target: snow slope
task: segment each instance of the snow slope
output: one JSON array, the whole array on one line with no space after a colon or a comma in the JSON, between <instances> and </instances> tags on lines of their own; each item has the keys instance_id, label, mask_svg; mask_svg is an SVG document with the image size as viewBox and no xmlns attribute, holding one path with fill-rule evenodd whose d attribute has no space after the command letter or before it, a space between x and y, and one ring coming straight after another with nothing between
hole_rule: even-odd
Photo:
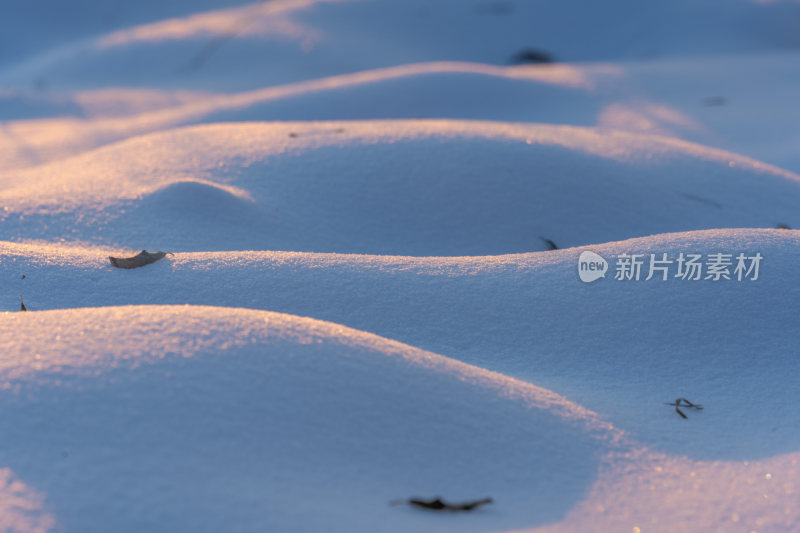
<instances>
[{"instance_id":1,"label":"snow slope","mask_svg":"<svg viewBox=\"0 0 800 533\"><path fill-rule=\"evenodd\" d=\"M391 338L552 389L599 413L640 440L666 451L701 459L751 459L796 451L800 418L777 390L792 390L798 369L794 346L799 322L793 306L799 291L789 283L798 259L798 232L783 230L720 230L656 236L588 247L609 260L621 253L668 253L673 259L679 252L763 254L761 277L757 281L613 280L613 272L594 284L582 284L577 276L578 249L491 257L429 258L259 252L179 253L145 269L129 272L112 269L106 258L106 249L50 247L6 243L2 250L2 283L10 289L3 305L9 311L18 308L17 292L24 292L26 305L32 309L185 303L273 310L331 321ZM703 398L707 408L698 422L675 426L676 413L662 404L678 397Z\"/></svg>"},{"instance_id":2,"label":"snow slope","mask_svg":"<svg viewBox=\"0 0 800 533\"><path fill-rule=\"evenodd\" d=\"M800 77L796 52L668 60L614 64L552 64L503 67L476 63L439 61L388 67L247 90L229 94L198 91L114 87L71 92L16 89L0 91L0 118L7 119L0 131L0 153L6 169L28 167L67 157L116 141L187 124L263 120L318 120L454 118L596 126L640 133L667 135L732 151L800 171L796 147L798 115L795 96Z\"/></svg>"},{"instance_id":3,"label":"snow slope","mask_svg":"<svg viewBox=\"0 0 800 533\"><path fill-rule=\"evenodd\" d=\"M289 530L472 531L543 524L533 531L601 531L668 524L691 528L704 524L757 523L772 531L797 522L796 511L765 515L755 496L782 501L793 494L791 479L797 475L798 453L750 463L693 461L652 452L585 409L541 388L402 344L334 324L282 314L233 308L178 306L136 306L1 314L0 331L10 342L1 360L4 457L13 468L3 470L3 518L6 531L145 529L149 531ZM398 495L428 493L433 490L467 498L490 491L499 503L470 515L436 516L385 504ZM45 501L25 483L47 490ZM696 479L692 487L682 482L687 476ZM719 502L720 487L731 486Z\"/></svg>"},{"instance_id":4,"label":"snow slope","mask_svg":"<svg viewBox=\"0 0 800 533\"><path fill-rule=\"evenodd\" d=\"M145 530L150 531L283 531L296 530L445 531L527 526L559 519L594 481L599 459L622 435L592 413L543 389L414 348L334 324L269 312L216 307L132 306L0 315L0 334L8 341L1 359L3 458L16 475L47 493L47 506L59 526L71 531ZM391 499L432 492L467 499L491 495L503 503L473 516L430 521L424 515L387 505Z\"/></svg>"},{"instance_id":5,"label":"snow slope","mask_svg":"<svg viewBox=\"0 0 800 533\"><path fill-rule=\"evenodd\" d=\"M608 78L615 76L615 69L602 66L531 65L511 67L499 67L475 63L433 62L370 70L229 94L202 92L112 88L64 93L13 91L0 94L0 117L10 119L0 131L0 154L7 160L6 168L30 166L65 157L122 139L191 123L242 120L298 120L444 117L455 118L508 119L517 118L591 125L603 101L592 93ZM36 113L48 113L51 118L40 117ZM461 90L466 82L472 89ZM494 95L487 102L486 93Z\"/></svg>"},{"instance_id":6,"label":"snow slope","mask_svg":"<svg viewBox=\"0 0 800 533\"><path fill-rule=\"evenodd\" d=\"M798 389L796 268L800 237L798 216L800 3L795 0L550 1L540 0L302 0L48 1L8 6L0 20L0 461L0 532L248 531L447 532L796 531L800 421L793 395ZM761 271L756 281L614 280L613 263L621 254L762 254ZM436 513L387 503L412 496L458 501L491 496L495 503L472 513ZM583 284L577 274L578 256L589 249L612 263L605 279ZM146 250L173 253L142 269L116 270L107 259ZM681 396L704 405L683 419L667 404Z\"/></svg>"},{"instance_id":7,"label":"snow slope","mask_svg":"<svg viewBox=\"0 0 800 533\"><path fill-rule=\"evenodd\" d=\"M672 2L640 2L633 0L616 0L600 3L572 0L555 2L490 0L482 1L443 0L433 4L423 0L285 0L259 3L225 2L195 4L181 1L155 11L153 4L132 16L130 8L116 9L129 23L85 23L82 18L100 19L94 13L110 10L108 6L78 5L58 20L63 25L72 19L83 30L79 36L61 28L51 32L39 22L26 24L25 18L9 18L2 26L9 40L32 43L5 62L3 80L16 86L39 86L75 89L88 86L148 86L196 88L229 92L260 85L272 85L355 71L425 61L473 61L497 65L509 64L520 51L538 51L563 62L689 57L797 50L800 45L796 30L800 9L795 1L755 2L748 0L676 0ZM38 26L41 40L23 35Z\"/></svg>"},{"instance_id":8,"label":"snow slope","mask_svg":"<svg viewBox=\"0 0 800 533\"><path fill-rule=\"evenodd\" d=\"M645 3L620 0L598 4L576 0L563 2L495 0L430 2L384 0L336 1L286 0L248 4L237 2L140 2L135 10L119 3L84 1L65 7L48 1L46 20L36 11L15 5L15 16L0 21L0 113L0 159L8 159L6 168L38 164L134 135L201 120L303 120L385 118L461 118L594 125L672 135L737 152L799 171L796 141L800 5L796 1L690 0ZM521 81L514 72L541 72L542 67L584 79L578 92L572 82L561 91ZM509 69L515 55L528 49L566 62ZM96 117L99 109L116 116L118 120ZM119 115L133 112L135 116L119 121ZM604 80L613 72L613 83L595 83Z\"/></svg>"},{"instance_id":9,"label":"snow slope","mask_svg":"<svg viewBox=\"0 0 800 533\"><path fill-rule=\"evenodd\" d=\"M800 199L797 175L744 157L668 138L563 126L447 121L383 122L359 122L214 125L175 130L128 141L58 163L0 174L0 201L3 211L2 236L7 239L87 239L108 245L164 249L168 251L253 249L439 256L511 253L547 249L543 237L565 247L667 232L719 227L775 227L779 222L800 227L795 208Z\"/></svg>"},{"instance_id":10,"label":"snow slope","mask_svg":"<svg viewBox=\"0 0 800 533\"><path fill-rule=\"evenodd\" d=\"M800 83L800 64L797 53L775 53L771 54L749 54L661 61L652 63L638 62L626 65L625 72L628 82L644 100L665 105L678 117L691 117L694 127L674 128L670 132L681 137L741 153L796 171L800 170L800 157L796 148L800 139L797 126L800 122L800 106L796 105L797 88ZM659 123L642 103L631 99L619 98L621 103L649 121L650 128L658 127Z\"/></svg>"}]
</instances>

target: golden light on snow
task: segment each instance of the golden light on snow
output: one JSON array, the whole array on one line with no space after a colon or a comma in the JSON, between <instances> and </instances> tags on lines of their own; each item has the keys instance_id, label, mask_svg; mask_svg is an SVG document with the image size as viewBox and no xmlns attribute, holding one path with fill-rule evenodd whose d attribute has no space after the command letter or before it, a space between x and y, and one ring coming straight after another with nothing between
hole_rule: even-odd
<instances>
[{"instance_id":1,"label":"golden light on snow","mask_svg":"<svg viewBox=\"0 0 800 533\"><path fill-rule=\"evenodd\" d=\"M99 209L126 199L135 199L171 185L193 183L242 200L250 200L250 191L215 177L219 167L236 158L237 164L263 161L275 155L349 143L362 146L373 144L428 139L491 139L560 147L620 162L665 157L679 154L706 161L722 162L781 180L800 181L800 177L791 172L725 151L671 138L579 127L538 124L534 125L452 120L408 121L331 121L322 126L306 123L263 124L259 123L205 125L139 137L77 156L65 161L21 170L0 173L0 203L5 209L3 214L59 212L80 208L87 210ZM175 111L152 112L139 117L143 124L132 125L124 119L108 119L106 123L126 128L149 128L170 120ZM42 147L61 135L64 142L76 138L75 132L66 121L59 127L43 128L38 142ZM308 131L297 138L289 138L289 132Z\"/></svg>"},{"instance_id":2,"label":"golden light on snow","mask_svg":"<svg viewBox=\"0 0 800 533\"><path fill-rule=\"evenodd\" d=\"M151 2L147 9L110 2L44 0L50 19L22 6L0 20L0 255L0 533L243 529L265 531L495 531L535 533L790 532L800 528L800 452L795 441L800 417L787 400L796 383L796 253L800 245L800 184L796 101L798 39L790 1L746 0L720 10L707 2L611 2L590 8L579 21L570 2L381 0L278 0ZM722 254L763 260L760 276L726 279L679 279L685 253L708 258L703 267L723 267ZM493 503L471 513L435 513L385 504L396 498L436 495L453 502L492 497ZM606 266L624 254L662 265L663 279L615 280ZM115 259L134 255L160 260L146 264Z\"/></svg>"},{"instance_id":3,"label":"golden light on snow","mask_svg":"<svg viewBox=\"0 0 800 533\"><path fill-rule=\"evenodd\" d=\"M46 496L34 490L17 478L9 468L0 468L0 530L5 532L44 533L54 530L57 524L56 518L47 510L44 501Z\"/></svg>"},{"instance_id":4,"label":"golden light on snow","mask_svg":"<svg viewBox=\"0 0 800 533\"><path fill-rule=\"evenodd\" d=\"M175 18L117 31L99 39L96 44L101 50L140 43L156 43L172 40L181 40L220 37L257 37L261 38L280 37L300 41L304 48L308 48L322 37L319 32L292 20L291 15L322 3L349 0L281 0L264 2L238 7L193 14L180 18Z\"/></svg>"},{"instance_id":5,"label":"golden light on snow","mask_svg":"<svg viewBox=\"0 0 800 533\"><path fill-rule=\"evenodd\" d=\"M602 468L599 478L586 497L561 523L525 531L541 533L577 531L670 531L683 532L727 530L736 531L791 531L800 520L800 509L794 503L800 494L800 453L793 453L760 460L742 461L694 461L686 458L669 456L642 448L626 456L611 459L619 464ZM772 477L771 471L780 471L781 475Z\"/></svg>"},{"instance_id":6,"label":"golden light on snow","mask_svg":"<svg viewBox=\"0 0 800 533\"><path fill-rule=\"evenodd\" d=\"M640 442L602 416L546 388L338 324L272 312L239 308L172 305L129 306L0 313L0 334L6 341L0 356L0 383L5 394L18 395L28 384L46 389L59 387L63 379L104 380L112 373L139 372L179 359L192 363L213 360L235 364L237 350L253 347L258 354L268 346L336 346L348 350L343 366L391 360L429 375L446 377L482 393L489 403L514 407L520 427L529 423L524 413L546 413L563 425L603 446L597 473L562 519L527 531L545 533L580 531L660 531L668 523L670 530L691 532L718 526L759 531L789 531L800 519L800 510L794 505L800 486L800 455L795 452L764 458L745 460L698 460L660 452ZM185 279L194 273L205 279L216 269L234 268L217 279L228 279L247 269L279 277L280 267L297 273L302 265L317 272L333 271L362 272L394 278L400 276L450 278L461 276L485 280L503 272L528 273L544 272L565 261L573 265L577 250L561 250L553 253L471 257L426 258L254 251L181 253L153 266L152 275L165 279ZM0 246L1 264L24 264L31 277L42 269L57 270L83 288L84 280L117 276L116 283L130 272L112 271L101 248L57 245L50 243L6 243ZM792 231L766 230L719 230L662 235L600 246L596 250L603 255L644 246L687 248L713 242L765 243L771 238L793 248L797 239ZM19 489L27 503L42 520L47 520L46 494ZM277 368L291 367L293 359L282 348ZM248 289L267 294L270 302L278 296L254 284ZM134 287L143 280L133 275L126 281ZM547 439L566 438L556 430ZM667 423L683 424L677 417Z\"/></svg>"},{"instance_id":7,"label":"golden light on snow","mask_svg":"<svg viewBox=\"0 0 800 533\"><path fill-rule=\"evenodd\" d=\"M78 92L74 99L91 118L62 118L6 121L0 129L0 158L5 161L4 169L33 166L126 138L194 122L214 113L243 109L260 104L311 95L417 77L468 74L566 87L590 91L603 79L620 75L616 68L602 65L575 66L558 64L504 67L462 62L431 62L383 68L276 86L233 94L219 94L118 88Z\"/></svg>"}]
</instances>

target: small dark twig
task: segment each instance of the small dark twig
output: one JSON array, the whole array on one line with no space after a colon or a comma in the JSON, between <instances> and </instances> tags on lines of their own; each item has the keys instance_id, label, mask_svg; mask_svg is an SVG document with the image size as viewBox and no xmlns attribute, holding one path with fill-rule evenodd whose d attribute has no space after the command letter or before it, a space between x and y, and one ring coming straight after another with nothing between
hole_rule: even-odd
<instances>
[{"instance_id":1,"label":"small dark twig","mask_svg":"<svg viewBox=\"0 0 800 533\"><path fill-rule=\"evenodd\" d=\"M20 311L23 312L27 311L27 309L24 303L22 294L20 294L21 306Z\"/></svg>"},{"instance_id":2,"label":"small dark twig","mask_svg":"<svg viewBox=\"0 0 800 533\"><path fill-rule=\"evenodd\" d=\"M454 504L443 501L441 498L437 497L431 500L426 500L415 498L404 500L395 500L390 502L391 506L405 504L431 510L458 511L471 511L483 505L493 503L493 498L486 498L478 500Z\"/></svg>"},{"instance_id":3,"label":"small dark twig","mask_svg":"<svg viewBox=\"0 0 800 533\"><path fill-rule=\"evenodd\" d=\"M677 398L674 403L665 403L665 405L674 406L676 411L682 418L687 419L688 417L680 409L681 406L686 407L693 408L697 410L702 410L703 408L700 404L695 404L684 398Z\"/></svg>"},{"instance_id":4,"label":"small dark twig","mask_svg":"<svg viewBox=\"0 0 800 533\"><path fill-rule=\"evenodd\" d=\"M548 246L548 250L556 250L560 248L551 240L541 236L539 238Z\"/></svg>"}]
</instances>

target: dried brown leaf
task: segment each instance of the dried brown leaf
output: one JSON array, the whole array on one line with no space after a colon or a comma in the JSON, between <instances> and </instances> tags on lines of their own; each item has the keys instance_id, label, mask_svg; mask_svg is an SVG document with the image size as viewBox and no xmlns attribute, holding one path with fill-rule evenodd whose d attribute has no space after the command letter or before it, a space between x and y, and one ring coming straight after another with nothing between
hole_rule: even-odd
<instances>
[{"instance_id":1,"label":"dried brown leaf","mask_svg":"<svg viewBox=\"0 0 800 533\"><path fill-rule=\"evenodd\" d=\"M146 250L143 250L135 256L127 258L120 258L109 256L109 259L112 265L119 268L130 269L147 265L155 262L166 256L168 252L159 251L154 253L147 252Z\"/></svg>"}]
</instances>

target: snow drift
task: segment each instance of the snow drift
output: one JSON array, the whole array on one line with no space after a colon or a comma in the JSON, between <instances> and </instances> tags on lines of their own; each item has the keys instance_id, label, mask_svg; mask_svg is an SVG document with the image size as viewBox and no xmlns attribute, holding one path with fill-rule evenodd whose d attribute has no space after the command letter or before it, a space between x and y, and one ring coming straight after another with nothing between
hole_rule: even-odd
<instances>
[{"instance_id":1,"label":"snow drift","mask_svg":"<svg viewBox=\"0 0 800 533\"><path fill-rule=\"evenodd\" d=\"M519 527L559 519L593 482L602 453L614 447L622 435L594 414L544 389L336 324L267 312L213 307L139 306L7 314L0 315L0 333L7 342L1 360L3 461L27 483L47 493L40 520L53 513L59 527L76 531L122 530L133 527L147 531L304 530L352 531L355 527L377 530L481 531L491 527ZM386 505L394 498L440 494L452 499L492 495L503 504L471 515L430 522L424 514Z\"/></svg>"},{"instance_id":2,"label":"snow drift","mask_svg":"<svg viewBox=\"0 0 800 533\"><path fill-rule=\"evenodd\" d=\"M451 121L347 122L212 125L184 128L133 139L61 162L0 175L0 202L3 206L1 235L7 239L88 239L108 245L158 248L173 251L252 249L438 256L512 253L547 249L545 238L566 247L674 231L732 227L775 227L778 223L800 226L796 211L800 190L797 175L741 156L664 137L636 135L609 130L561 126Z\"/></svg>"}]
</instances>

